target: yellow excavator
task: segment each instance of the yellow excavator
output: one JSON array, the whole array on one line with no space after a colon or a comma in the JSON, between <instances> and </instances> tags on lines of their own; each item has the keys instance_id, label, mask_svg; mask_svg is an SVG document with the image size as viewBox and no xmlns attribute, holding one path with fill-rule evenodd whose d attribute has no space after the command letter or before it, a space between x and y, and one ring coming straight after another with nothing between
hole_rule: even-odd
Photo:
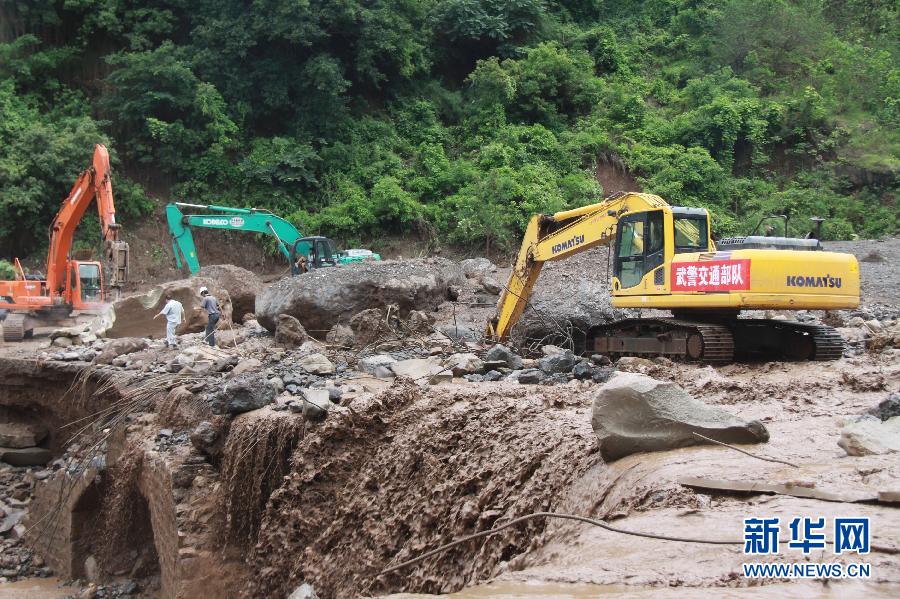
<instances>
[{"instance_id":1,"label":"yellow excavator","mask_svg":"<svg viewBox=\"0 0 900 599\"><path fill-rule=\"evenodd\" d=\"M738 318L741 310L828 310L856 308L860 301L859 264L853 255L823 251L819 240L763 236L726 239L714 242L707 210L672 206L653 194L627 192L614 195L599 203L553 214L531 217L514 267L497 306L497 313L487 326L488 337L504 341L525 310L544 262L562 260L596 246L611 246L613 272L611 281L612 307L669 310L673 317L631 318L594 326L586 332L586 352L614 356L659 356L718 364L728 363L737 358L759 358L769 360L834 360L842 357L843 341L835 329L823 325L775 319Z\"/></svg>"}]
</instances>

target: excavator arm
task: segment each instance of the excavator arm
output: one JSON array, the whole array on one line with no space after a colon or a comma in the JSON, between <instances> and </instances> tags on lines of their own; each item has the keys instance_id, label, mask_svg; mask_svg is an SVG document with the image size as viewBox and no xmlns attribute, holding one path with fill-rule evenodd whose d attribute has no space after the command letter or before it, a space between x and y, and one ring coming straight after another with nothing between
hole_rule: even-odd
<instances>
[{"instance_id":1,"label":"excavator arm","mask_svg":"<svg viewBox=\"0 0 900 599\"><path fill-rule=\"evenodd\" d=\"M667 202L655 195L629 192L616 195L598 203L566 211L558 212L551 216L535 215L528 224L517 259L506 286L498 301L496 317L487 324L487 337L504 340L521 316L530 298L544 262L564 259L591 248L612 243L615 237L616 225L622 215L635 211L667 207Z\"/></svg>"},{"instance_id":2,"label":"excavator arm","mask_svg":"<svg viewBox=\"0 0 900 599\"><path fill-rule=\"evenodd\" d=\"M118 239L120 225L116 221L110 174L109 154L105 146L99 144L95 146L91 166L80 174L48 230L50 240L47 267L47 290L60 295L64 292L69 257L75 232L90 203L96 199L109 276L108 286L119 290L128 279L128 245Z\"/></svg>"},{"instance_id":3,"label":"excavator arm","mask_svg":"<svg viewBox=\"0 0 900 599\"><path fill-rule=\"evenodd\" d=\"M169 203L166 208L167 222L173 241L173 249L178 269L185 263L192 275L198 274L200 268L192 233L192 228L205 228L260 233L273 236L276 240L279 250L290 261L293 243L302 237L299 231L289 222L265 210L233 208L225 206L178 203ZM192 208L206 211L202 214L184 214L180 208Z\"/></svg>"}]
</instances>

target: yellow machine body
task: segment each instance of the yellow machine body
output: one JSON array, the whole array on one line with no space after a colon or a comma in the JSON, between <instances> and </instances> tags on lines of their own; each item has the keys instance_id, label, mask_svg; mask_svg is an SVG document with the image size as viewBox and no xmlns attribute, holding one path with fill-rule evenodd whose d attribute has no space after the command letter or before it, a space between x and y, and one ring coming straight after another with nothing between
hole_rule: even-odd
<instances>
[{"instance_id":1,"label":"yellow machine body","mask_svg":"<svg viewBox=\"0 0 900 599\"><path fill-rule=\"evenodd\" d=\"M488 326L488 334L498 339L505 338L524 310L543 263L567 258L593 247L611 245L611 262L614 272L611 283L613 307L675 310L681 314L745 310L846 309L858 307L860 299L859 265L853 255L832 252L784 249L739 249L718 252L711 235L708 213L703 209L671 207L659 196L642 193L623 193L596 204L547 216L537 215L531 219L507 286L500 298L496 317ZM718 285L708 284L714 276ZM720 284L727 275L727 285Z\"/></svg>"}]
</instances>

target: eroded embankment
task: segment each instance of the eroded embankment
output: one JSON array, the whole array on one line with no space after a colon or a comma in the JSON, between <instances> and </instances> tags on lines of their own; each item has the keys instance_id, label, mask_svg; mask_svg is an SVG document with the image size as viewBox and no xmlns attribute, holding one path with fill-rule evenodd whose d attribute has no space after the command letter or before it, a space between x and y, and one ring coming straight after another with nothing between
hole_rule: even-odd
<instances>
[{"instance_id":1,"label":"eroded embankment","mask_svg":"<svg viewBox=\"0 0 900 599\"><path fill-rule=\"evenodd\" d=\"M97 393L97 380L89 378L83 380L78 393L73 393L73 384L87 365L82 363L60 362L44 362L40 360L4 357L0 359L0 421L38 423L47 430L48 435L41 445L59 454L65 445L77 432L76 424L88 415L102 410L116 400L115 393Z\"/></svg>"},{"instance_id":2,"label":"eroded embankment","mask_svg":"<svg viewBox=\"0 0 900 599\"><path fill-rule=\"evenodd\" d=\"M381 569L460 536L491 528L495 523L540 510L554 509L570 482L600 460L583 402L566 389L547 390L537 394L520 387L507 389L501 394L471 387L448 386L423 391L408 381L397 381L391 389L364 402L358 402L305 437L298 446L285 485L273 494L264 514L257 543L248 561L258 574L250 581L248 591L255 596L285 596L303 580L312 582L321 597L348 597L400 589L429 592L454 591L474 580L488 577L503 563L535 546L546 524L538 519L497 535L477 553L464 545L384 579L377 578Z\"/></svg>"}]
</instances>

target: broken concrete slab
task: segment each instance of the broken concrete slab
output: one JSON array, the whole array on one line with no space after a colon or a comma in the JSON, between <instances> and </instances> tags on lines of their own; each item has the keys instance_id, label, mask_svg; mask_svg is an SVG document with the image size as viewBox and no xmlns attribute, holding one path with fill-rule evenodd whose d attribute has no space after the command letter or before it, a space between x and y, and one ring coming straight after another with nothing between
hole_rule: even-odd
<instances>
[{"instance_id":1,"label":"broken concrete slab","mask_svg":"<svg viewBox=\"0 0 900 599\"><path fill-rule=\"evenodd\" d=\"M681 485L709 490L718 490L722 491L771 494L777 494L835 502L869 502L878 500L877 496L871 492L864 489L848 489L844 486L839 490L828 490L816 488L814 484L807 482L797 484L789 482L781 483L767 481L712 479L700 477L681 477L676 480Z\"/></svg>"},{"instance_id":2,"label":"broken concrete slab","mask_svg":"<svg viewBox=\"0 0 900 599\"><path fill-rule=\"evenodd\" d=\"M893 417L883 422L873 417L866 417L857 421L849 423L842 428L838 444L849 456L881 455L900 451L900 417Z\"/></svg>"},{"instance_id":3,"label":"broken concrete slab","mask_svg":"<svg viewBox=\"0 0 900 599\"><path fill-rule=\"evenodd\" d=\"M695 432L724 443L755 443L768 441L769 435L764 426L757 421L745 422L717 407L710 406L695 399L677 384L657 380L641 374L620 372L615 375L594 394L592 412L592 426L599 439L601 454L608 462L630 454L645 451L658 451L688 446L705 442L694 435Z\"/></svg>"},{"instance_id":4,"label":"broken concrete slab","mask_svg":"<svg viewBox=\"0 0 900 599\"><path fill-rule=\"evenodd\" d=\"M275 345L287 349L295 349L311 339L302 324L294 317L288 314L279 314L276 319L275 340Z\"/></svg>"},{"instance_id":5,"label":"broken concrete slab","mask_svg":"<svg viewBox=\"0 0 900 599\"><path fill-rule=\"evenodd\" d=\"M411 310L427 310L435 308L446 299L448 286L462 281L462 273L457 265L443 258L428 258L400 261L361 262L337 268L319 269L297 276L284 278L267 288L257 297L255 311L260 324L274 332L277 315L284 313L294 316L315 336L322 336L337 323L348 323L351 317L366 309L396 305L402 318Z\"/></svg>"},{"instance_id":6,"label":"broken concrete slab","mask_svg":"<svg viewBox=\"0 0 900 599\"><path fill-rule=\"evenodd\" d=\"M403 376L411 378L418 382L426 381L430 384L436 384L440 382L452 380L453 375L449 368L444 366L439 359L432 357L428 358L410 359L396 362L390 367L397 376Z\"/></svg>"},{"instance_id":7,"label":"broken concrete slab","mask_svg":"<svg viewBox=\"0 0 900 599\"><path fill-rule=\"evenodd\" d=\"M309 373L322 375L335 373L335 365L329 361L327 357L320 353L312 353L301 358L298 363L300 367Z\"/></svg>"},{"instance_id":8,"label":"broken concrete slab","mask_svg":"<svg viewBox=\"0 0 900 599\"><path fill-rule=\"evenodd\" d=\"M31 423L8 422L6 423L0 423L0 447L5 447L15 449L27 448L36 446L46 437L48 432L46 428L40 425Z\"/></svg>"},{"instance_id":9,"label":"broken concrete slab","mask_svg":"<svg viewBox=\"0 0 900 599\"><path fill-rule=\"evenodd\" d=\"M39 447L19 448L14 448L0 447L0 460L14 466L43 466L50 462L53 458L52 453L47 449Z\"/></svg>"}]
</instances>

